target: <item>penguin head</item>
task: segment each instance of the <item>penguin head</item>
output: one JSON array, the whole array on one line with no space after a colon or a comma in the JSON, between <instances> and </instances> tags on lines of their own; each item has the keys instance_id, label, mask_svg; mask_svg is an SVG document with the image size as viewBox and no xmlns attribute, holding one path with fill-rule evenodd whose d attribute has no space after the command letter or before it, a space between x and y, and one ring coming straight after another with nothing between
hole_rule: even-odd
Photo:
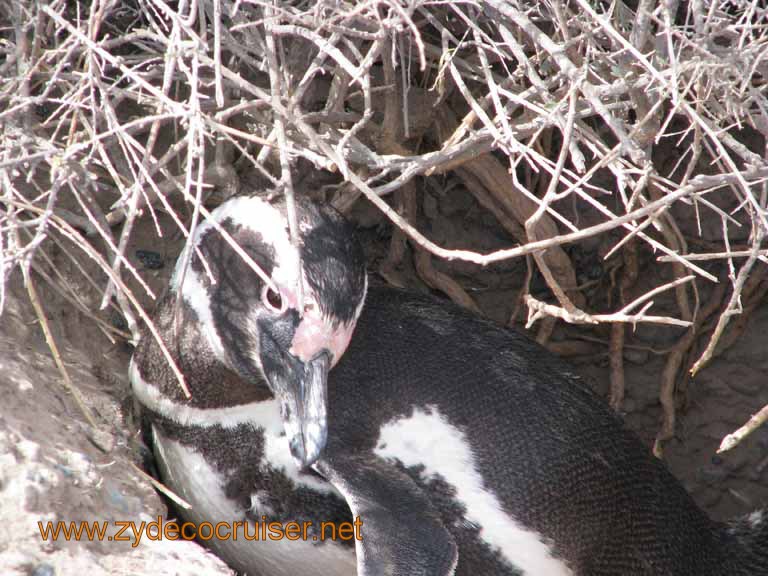
<instances>
[{"instance_id":1,"label":"penguin head","mask_svg":"<svg viewBox=\"0 0 768 576\"><path fill-rule=\"evenodd\" d=\"M170 287L195 314L217 358L247 381L259 386L265 384L280 403L283 423L294 459L300 467L310 466L319 457L327 439L327 373L346 350L364 301L367 284L363 252L349 224L335 210L301 199L297 201L298 247L292 243L289 235L287 209L284 201L273 202L257 196L232 198L212 212L210 220L199 225L189 248L193 251L185 271L185 257L179 258ZM233 246L230 238L264 272L260 276Z\"/></svg>"}]
</instances>

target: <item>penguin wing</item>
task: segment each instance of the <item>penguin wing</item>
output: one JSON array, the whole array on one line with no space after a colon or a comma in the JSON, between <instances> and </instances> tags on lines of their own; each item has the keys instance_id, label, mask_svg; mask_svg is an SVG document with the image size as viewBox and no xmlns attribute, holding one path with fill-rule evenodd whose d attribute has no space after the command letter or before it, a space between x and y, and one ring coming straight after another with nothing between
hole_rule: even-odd
<instances>
[{"instance_id":1,"label":"penguin wing","mask_svg":"<svg viewBox=\"0 0 768 576\"><path fill-rule=\"evenodd\" d=\"M458 559L457 546L428 499L408 476L392 465L372 455L366 456L351 456L325 457L316 464L317 469L345 498L354 516L361 521L360 539L355 542L359 576L453 576Z\"/></svg>"}]
</instances>

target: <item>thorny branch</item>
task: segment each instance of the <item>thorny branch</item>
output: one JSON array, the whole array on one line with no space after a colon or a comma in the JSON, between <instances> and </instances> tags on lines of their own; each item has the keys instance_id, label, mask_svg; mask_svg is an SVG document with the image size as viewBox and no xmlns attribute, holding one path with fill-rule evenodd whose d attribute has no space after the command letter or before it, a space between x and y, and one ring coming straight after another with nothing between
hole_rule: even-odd
<instances>
[{"instance_id":1,"label":"thorny branch","mask_svg":"<svg viewBox=\"0 0 768 576\"><path fill-rule=\"evenodd\" d=\"M703 335L698 315L721 304L699 303L719 277L730 277L730 293L702 355L684 370L698 371L710 360L732 317L740 313L742 292L751 273L768 263L765 246L768 119L768 14L760 2L682 2L676 14L658 0L640 0L635 11L623 2L597 4L585 1L443 3L388 1L318 3L241 0L180 1L174 8L162 0L94 1L85 15L82 3L0 0L0 139L0 308L9 274L21 267L37 274L34 259L54 242L82 244L97 236L102 241L99 286L102 307L118 306L134 338L148 317L124 280L143 290L143 302L155 298L133 262L128 248L136 221L148 214L161 236L160 215L165 212L188 240L213 205L234 194L249 174L291 196L309 169L336 172L337 204L348 207L365 196L399 229L393 261L402 260L403 238L410 238L421 274L458 301L473 302L455 280L431 267L432 256L485 266L528 255L549 291L541 297L525 294L531 321L542 317L589 323L653 322L689 328L672 355L660 390L667 433L674 424L674 381L681 363ZM404 219L386 200L396 190L409 207L419 206L417 179L455 174L484 210L490 211L517 244L491 252L446 248L430 240L418 218ZM580 275L567 250L595 237L611 247L604 259L629 247L657 255L659 286L648 285L635 270L622 272L617 309L599 310L575 279ZM614 406L621 409L623 332L615 327L610 352L617 377ZM663 316L648 313L654 296L674 288L676 309ZM707 249L690 249L707 233ZM713 238L711 222L723 224Z\"/></svg>"}]
</instances>

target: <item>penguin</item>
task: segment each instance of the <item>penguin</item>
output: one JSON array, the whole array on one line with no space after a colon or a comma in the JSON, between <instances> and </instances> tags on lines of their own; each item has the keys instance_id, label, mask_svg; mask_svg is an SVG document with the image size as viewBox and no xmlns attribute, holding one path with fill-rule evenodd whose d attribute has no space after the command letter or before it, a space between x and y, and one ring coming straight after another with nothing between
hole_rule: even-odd
<instances>
[{"instance_id":1,"label":"penguin","mask_svg":"<svg viewBox=\"0 0 768 576\"><path fill-rule=\"evenodd\" d=\"M130 366L133 391L148 413L162 480L193 505L184 516L199 521L255 519L361 522L361 537L352 543L308 541L252 542L208 541L225 561L246 574L472 575L581 576L732 576L768 574L768 520L761 511L727 524L711 521L664 466L569 366L520 332L502 327L435 297L367 283L362 252L350 225L333 209L304 200L298 202L299 246L290 242L285 204L253 196L228 200L196 234L186 275L180 258L167 296L159 305L155 321L193 396L185 398L152 336L143 335ZM263 279L231 247L220 231L226 231L263 270Z\"/></svg>"},{"instance_id":2,"label":"penguin","mask_svg":"<svg viewBox=\"0 0 768 576\"><path fill-rule=\"evenodd\" d=\"M167 291L158 304L153 319L157 333L183 377L191 396L186 396L158 342L145 326L128 368L132 391L142 408L161 481L189 506L178 510L183 521L190 523L186 535L195 535L237 571L247 575L288 576L315 574L322 576L351 576L357 573L353 541L332 538L343 524L353 520L345 498L313 469L298 467L291 455L302 453L305 460L316 459L325 441L325 378L347 345L363 301L367 281L361 248L348 240L351 230L338 215L306 205L299 222L304 246L300 252L291 243L285 228L285 205L273 205L260 197L239 197L217 207L210 220L198 226L188 251L179 257ZM296 540L263 530L270 525L287 528L292 521L308 527ZM197 533L207 521L213 527L222 522L219 534ZM295 287L301 274L304 290L301 305ZM252 259L253 267L240 257L234 244Z\"/></svg>"}]
</instances>

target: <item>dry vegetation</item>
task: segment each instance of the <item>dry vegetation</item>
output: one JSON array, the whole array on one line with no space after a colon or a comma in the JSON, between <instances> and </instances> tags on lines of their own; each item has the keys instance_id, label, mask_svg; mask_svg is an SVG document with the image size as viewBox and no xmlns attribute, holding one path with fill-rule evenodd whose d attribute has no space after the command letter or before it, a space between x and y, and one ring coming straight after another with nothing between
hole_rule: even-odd
<instances>
[{"instance_id":1,"label":"dry vegetation","mask_svg":"<svg viewBox=\"0 0 768 576\"><path fill-rule=\"evenodd\" d=\"M529 324L543 318L537 337L545 342L556 318L583 324L610 323L611 403L620 409L624 391L622 352L627 325L649 322L686 328L668 352L659 392L665 415L656 450L674 431L676 382L699 370L742 332L748 314L768 292L766 236L768 101L768 17L762 1L573 0L454 2L401 1L309 2L114 0L0 0L0 59L1 305L5 280L19 268L44 330L46 314L34 284L45 281L101 326L107 338L129 338L148 317L125 279L150 291L125 254L137 217L168 212L185 238L208 213L208 207L245 188L248 178L292 196L309 169L335 173L336 181L321 192L343 211L365 200L376 205L397 227L384 268L396 267L410 245L418 274L426 283L471 309L478 306L459 282L433 266L432 257L486 264L526 256L530 275L519 299L527 307ZM486 254L438 246L417 229L418 179L438 176L458 180L517 242L509 248ZM601 256L618 260L609 281L616 294L612 310L591 310L566 247L598 235L613 243ZM88 279L103 295L100 307L119 309L126 321L125 333L111 325L102 311L89 309L65 279L48 273L46 247L54 243L76 263L86 257L98 262L103 275ZM637 293L638 258L648 253L668 270L666 283ZM534 273L542 276L552 296L545 303L527 290ZM652 305L667 290L677 308L672 314L654 315ZM768 416L768 409L723 443L726 449ZM694 226L681 226L678 215L691 213ZM45 331L51 351L58 358L53 335Z\"/></svg>"}]
</instances>

